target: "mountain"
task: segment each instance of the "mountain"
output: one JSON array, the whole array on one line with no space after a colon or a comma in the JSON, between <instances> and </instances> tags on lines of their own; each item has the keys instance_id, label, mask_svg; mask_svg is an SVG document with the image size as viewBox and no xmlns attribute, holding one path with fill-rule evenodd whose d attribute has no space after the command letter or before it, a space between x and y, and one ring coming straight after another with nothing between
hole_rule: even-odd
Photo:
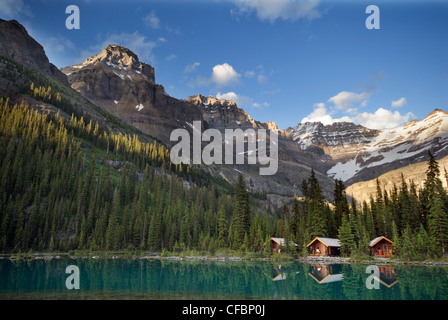
<instances>
[{"instance_id":1,"label":"mountain","mask_svg":"<svg viewBox=\"0 0 448 320\"><path fill-rule=\"evenodd\" d=\"M63 68L62 70L67 76L72 87L88 99L102 108L145 133L149 134L169 145L169 139L171 131L179 127L177 122L192 122L196 120L202 121L202 115L198 108L189 102L171 97L167 94L162 86L155 83L154 67L140 61L136 55L125 47L117 45L109 45L98 54L89 58L81 64Z\"/></svg>"},{"instance_id":2,"label":"mountain","mask_svg":"<svg viewBox=\"0 0 448 320\"><path fill-rule=\"evenodd\" d=\"M222 165L204 166L203 169L230 182L235 182L239 174L244 173L246 181L252 190L269 194L274 193L286 195L301 195L300 185L302 180L306 179L312 168L316 172L326 197L331 200L334 184L332 179L342 179L347 187L361 181L369 181L389 171L423 161L429 149L439 158L448 154L445 148L447 142L446 113L437 109L422 121L412 121L399 128L387 130L377 130L347 122L337 122L330 125L319 123L305 123L280 131L274 122L262 123L253 119L233 101L204 96L200 94L194 95L185 100L175 98L167 95L162 85L156 83L154 67L138 60L138 56L128 49L118 45L109 45L101 53L89 58L81 64L63 68L72 87L88 99L129 124L158 139L167 146L173 146L169 133L178 128L184 128L193 132L193 121L201 121L202 131L210 128L217 129L223 133L227 129L274 129L279 135L279 169L276 175L269 177L260 177L257 166L249 165L227 166Z\"/></svg>"},{"instance_id":3,"label":"mountain","mask_svg":"<svg viewBox=\"0 0 448 320\"><path fill-rule=\"evenodd\" d=\"M427 160L427 151L432 152L438 160L448 154L448 113L437 108L424 119L420 121L413 120L398 128L382 130L375 130L351 123L341 122L325 126L320 123L309 123L301 124L288 130L293 138L302 149L311 153L318 154L325 162L327 166L327 175L332 178L343 180L347 186L360 181L367 181L375 178L389 171Z\"/></svg>"},{"instance_id":4,"label":"mountain","mask_svg":"<svg viewBox=\"0 0 448 320\"><path fill-rule=\"evenodd\" d=\"M67 77L55 66L51 63L49 61L42 46L30 36L24 27L20 23L15 20L7 21L0 18L0 55L6 56L19 62L55 79L64 84L68 85Z\"/></svg>"},{"instance_id":5,"label":"mountain","mask_svg":"<svg viewBox=\"0 0 448 320\"><path fill-rule=\"evenodd\" d=\"M260 167L252 165L237 165L233 166L223 165L203 166L203 169L232 183L236 181L239 174L244 173L246 182L253 192L282 194L289 197L295 194L301 194L299 186L302 180L308 177L313 167L323 186L324 193L329 196L333 187L333 181L322 173L323 165L314 163L313 157L301 150L291 139L288 133L278 129L274 122L262 123L253 119L233 101L198 94L191 96L185 100L172 97L165 92L164 87L155 81L155 72L153 67L139 60L138 56L128 49L119 45L109 45L98 54L87 59L81 64L61 68L67 76L72 88L97 105L131 125L157 139L167 146L173 146L176 142L170 141L170 134L174 129L183 128L193 132L193 121L201 121L201 130L216 129L223 133L227 129L258 129L275 130L279 136L279 170L275 176L263 177L258 174Z\"/></svg>"}]
</instances>

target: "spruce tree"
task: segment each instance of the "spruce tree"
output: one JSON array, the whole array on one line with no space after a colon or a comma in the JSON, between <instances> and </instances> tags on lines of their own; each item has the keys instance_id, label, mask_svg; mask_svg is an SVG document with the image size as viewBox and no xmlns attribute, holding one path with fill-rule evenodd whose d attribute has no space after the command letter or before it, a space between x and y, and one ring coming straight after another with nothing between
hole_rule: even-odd
<instances>
[{"instance_id":1,"label":"spruce tree","mask_svg":"<svg viewBox=\"0 0 448 320\"><path fill-rule=\"evenodd\" d=\"M430 207L428 218L428 225L429 235L432 241L437 244L441 253L444 255L448 247L448 217L447 212L448 206L447 195L444 189L440 180L437 180L435 188L434 193L431 198Z\"/></svg>"},{"instance_id":2,"label":"spruce tree","mask_svg":"<svg viewBox=\"0 0 448 320\"><path fill-rule=\"evenodd\" d=\"M235 208L233 216L233 222L234 232L236 232L237 238L233 241L239 241L240 245L244 240L245 234L249 234L250 224L250 219L249 194L247 190L242 176L240 175L237 183L235 189Z\"/></svg>"},{"instance_id":3,"label":"spruce tree","mask_svg":"<svg viewBox=\"0 0 448 320\"><path fill-rule=\"evenodd\" d=\"M340 242L341 246L340 249L341 253L345 256L350 256L351 253L356 249L356 245L354 240L354 236L350 225L350 221L344 216L343 215L342 222L342 223L338 230L338 238Z\"/></svg>"}]
</instances>

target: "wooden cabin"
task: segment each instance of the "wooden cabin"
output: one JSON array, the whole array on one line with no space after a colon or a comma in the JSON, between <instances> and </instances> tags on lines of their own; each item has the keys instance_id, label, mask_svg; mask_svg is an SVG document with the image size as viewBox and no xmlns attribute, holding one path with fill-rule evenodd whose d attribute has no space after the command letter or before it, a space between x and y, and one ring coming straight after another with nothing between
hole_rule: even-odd
<instances>
[{"instance_id":1,"label":"wooden cabin","mask_svg":"<svg viewBox=\"0 0 448 320\"><path fill-rule=\"evenodd\" d=\"M371 255L380 257L389 258L393 255L393 242L387 238L383 236L381 236L372 240L369 245Z\"/></svg>"},{"instance_id":2,"label":"wooden cabin","mask_svg":"<svg viewBox=\"0 0 448 320\"><path fill-rule=\"evenodd\" d=\"M269 240L271 240L271 247L272 253L281 253L281 248L285 246L285 239L283 238L273 237ZM290 242L291 246L293 245L297 250L298 245L295 243L291 241Z\"/></svg>"},{"instance_id":3,"label":"wooden cabin","mask_svg":"<svg viewBox=\"0 0 448 320\"><path fill-rule=\"evenodd\" d=\"M340 243L339 239L332 238L316 237L306 246L310 248L311 248L311 255L316 256L335 256L339 255Z\"/></svg>"}]
</instances>

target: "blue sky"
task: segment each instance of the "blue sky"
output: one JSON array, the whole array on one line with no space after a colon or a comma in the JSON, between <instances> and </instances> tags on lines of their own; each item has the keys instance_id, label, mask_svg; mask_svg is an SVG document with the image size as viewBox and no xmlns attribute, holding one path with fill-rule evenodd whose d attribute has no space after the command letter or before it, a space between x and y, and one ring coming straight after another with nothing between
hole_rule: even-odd
<instances>
[{"instance_id":1,"label":"blue sky","mask_svg":"<svg viewBox=\"0 0 448 320\"><path fill-rule=\"evenodd\" d=\"M98 53L108 44L121 44L135 52L141 60L155 66L156 82L164 86L168 94L182 100L197 93L235 100L254 119L262 122L275 121L281 130L304 121L321 121L327 123L345 120L380 129L394 127L414 119L422 119L436 107L448 111L448 0L345 1L293 0L164 1L48 0L0 0L0 18L15 19L22 23L36 40L43 45L51 62L60 67L79 63L90 56ZM64 24L69 15L64 12L69 4L76 4L80 10L80 30L68 30ZM377 5L380 10L380 30L368 30L364 24L369 15L365 12L368 5Z\"/></svg>"}]
</instances>

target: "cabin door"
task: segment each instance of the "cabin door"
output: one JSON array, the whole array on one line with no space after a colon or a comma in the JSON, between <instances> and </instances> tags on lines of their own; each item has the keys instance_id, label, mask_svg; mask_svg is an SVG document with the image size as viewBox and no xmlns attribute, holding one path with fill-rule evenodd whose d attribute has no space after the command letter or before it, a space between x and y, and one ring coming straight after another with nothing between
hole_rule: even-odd
<instances>
[{"instance_id":1,"label":"cabin door","mask_svg":"<svg viewBox=\"0 0 448 320\"><path fill-rule=\"evenodd\" d=\"M385 243L383 246L383 253L386 258L388 255L388 247Z\"/></svg>"}]
</instances>

